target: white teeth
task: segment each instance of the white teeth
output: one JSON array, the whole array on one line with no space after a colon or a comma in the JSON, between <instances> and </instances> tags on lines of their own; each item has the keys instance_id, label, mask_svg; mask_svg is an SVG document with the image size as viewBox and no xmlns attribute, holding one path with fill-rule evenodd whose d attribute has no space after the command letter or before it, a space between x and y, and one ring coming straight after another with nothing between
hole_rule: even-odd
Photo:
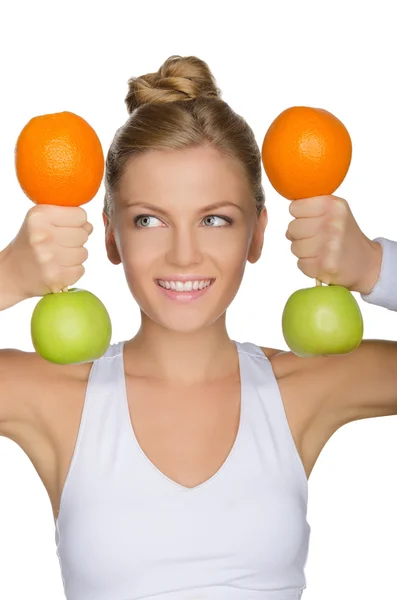
<instances>
[{"instance_id":1,"label":"white teeth","mask_svg":"<svg viewBox=\"0 0 397 600\"><path fill-rule=\"evenodd\" d=\"M177 281L170 281L158 280L159 286L176 291L181 292L203 289L207 287L211 284L211 280L204 281L202 280L189 281L185 282Z\"/></svg>"}]
</instances>

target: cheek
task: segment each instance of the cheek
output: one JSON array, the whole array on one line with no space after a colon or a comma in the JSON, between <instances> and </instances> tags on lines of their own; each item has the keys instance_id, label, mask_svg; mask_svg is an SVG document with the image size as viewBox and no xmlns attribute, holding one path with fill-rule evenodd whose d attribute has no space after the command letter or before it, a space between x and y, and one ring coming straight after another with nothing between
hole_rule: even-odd
<instances>
[{"instance_id":1,"label":"cheek","mask_svg":"<svg viewBox=\"0 0 397 600\"><path fill-rule=\"evenodd\" d=\"M221 271L224 278L228 279L229 278L233 279L240 274L245 265L246 261L246 256L243 248L239 248L235 246L232 248L224 248L224 251L217 257L216 262L217 265Z\"/></svg>"},{"instance_id":2,"label":"cheek","mask_svg":"<svg viewBox=\"0 0 397 600\"><path fill-rule=\"evenodd\" d=\"M216 256L218 262L231 268L239 268L239 266L244 265L247 259L249 247L247 236L240 235L232 238L224 239L222 243L213 248L213 256Z\"/></svg>"},{"instance_id":3,"label":"cheek","mask_svg":"<svg viewBox=\"0 0 397 600\"><path fill-rule=\"evenodd\" d=\"M140 236L136 235L125 236L121 243L123 260L126 267L135 271L144 271L150 264L153 268L153 263L157 260L159 256L164 255L162 248L163 245L149 235L144 235Z\"/></svg>"}]
</instances>

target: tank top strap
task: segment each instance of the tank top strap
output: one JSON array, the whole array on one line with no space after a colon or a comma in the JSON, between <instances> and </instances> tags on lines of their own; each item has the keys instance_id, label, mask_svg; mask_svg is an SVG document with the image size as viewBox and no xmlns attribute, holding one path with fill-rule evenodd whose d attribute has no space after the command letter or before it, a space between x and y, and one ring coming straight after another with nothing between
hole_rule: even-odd
<instances>
[{"instance_id":1,"label":"tank top strap","mask_svg":"<svg viewBox=\"0 0 397 600\"><path fill-rule=\"evenodd\" d=\"M123 412L113 400L114 394L120 382L120 371L117 367L124 341L110 344L104 355L93 361L89 375L77 437L71 462L61 495L60 506L60 519L71 506L72 499L69 495L69 485L72 478L80 483L83 488L86 477L85 470L88 465L98 465L98 452L111 452L111 448L115 445L114 439L115 433L120 430L120 422L123 422Z\"/></svg>"},{"instance_id":2,"label":"tank top strap","mask_svg":"<svg viewBox=\"0 0 397 600\"><path fill-rule=\"evenodd\" d=\"M111 409L111 405L115 403L111 401L116 389L118 393L122 385L124 376L123 357L123 351L124 341L120 341L110 345L104 354L93 362L92 368L90 373L85 402L85 407L86 411L93 411L97 413L101 410L101 405L107 409Z\"/></svg>"},{"instance_id":3,"label":"tank top strap","mask_svg":"<svg viewBox=\"0 0 397 600\"><path fill-rule=\"evenodd\" d=\"M108 349L106 351L103 356L96 360L101 360L101 358L109 358L114 357L122 353L123 347L125 341L120 341L109 345Z\"/></svg>"},{"instance_id":4,"label":"tank top strap","mask_svg":"<svg viewBox=\"0 0 397 600\"><path fill-rule=\"evenodd\" d=\"M237 342L237 347L240 354L241 376L244 380L245 392L247 396L246 403L246 414L251 432L254 432L265 453L270 455L275 452L280 473L285 471L287 478L292 474L301 490L306 501L308 497L308 482L303 463L297 449L287 416L286 410L279 385L271 362L258 345L250 342Z\"/></svg>"},{"instance_id":5,"label":"tank top strap","mask_svg":"<svg viewBox=\"0 0 397 600\"><path fill-rule=\"evenodd\" d=\"M259 346L254 343L250 342L241 342L235 341L237 348L246 354L248 354L254 356L258 356L267 360L268 360L267 356L265 355Z\"/></svg>"}]
</instances>

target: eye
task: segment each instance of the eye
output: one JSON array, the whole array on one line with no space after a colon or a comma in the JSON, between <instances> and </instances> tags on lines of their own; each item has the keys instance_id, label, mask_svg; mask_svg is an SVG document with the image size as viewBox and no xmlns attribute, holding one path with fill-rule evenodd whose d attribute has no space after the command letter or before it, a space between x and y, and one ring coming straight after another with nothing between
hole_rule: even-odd
<instances>
[{"instance_id":1,"label":"eye","mask_svg":"<svg viewBox=\"0 0 397 600\"><path fill-rule=\"evenodd\" d=\"M209 215L205 217L204 220L209 219L220 219L227 222L229 224L231 224L233 220L228 217L217 215Z\"/></svg>"},{"instance_id":2,"label":"eye","mask_svg":"<svg viewBox=\"0 0 397 600\"><path fill-rule=\"evenodd\" d=\"M152 218L154 219L157 218L151 215L139 215L135 217L133 221L135 225L136 226L142 228L147 228L150 226L146 225L140 226L136 224L142 219L144 219L147 221Z\"/></svg>"},{"instance_id":3,"label":"eye","mask_svg":"<svg viewBox=\"0 0 397 600\"><path fill-rule=\"evenodd\" d=\"M160 219L158 219L152 215L137 215L134 219L134 225L142 229L151 227L150 223L150 219L154 219L160 222ZM208 218L210 221L210 227L213 227L213 223L214 223L213 219L220 219L221 221L225 221L229 226L233 222L231 218L219 215L207 215L204 219L204 223ZM221 227L225 227L222 224ZM141 222L141 224L138 223Z\"/></svg>"}]
</instances>

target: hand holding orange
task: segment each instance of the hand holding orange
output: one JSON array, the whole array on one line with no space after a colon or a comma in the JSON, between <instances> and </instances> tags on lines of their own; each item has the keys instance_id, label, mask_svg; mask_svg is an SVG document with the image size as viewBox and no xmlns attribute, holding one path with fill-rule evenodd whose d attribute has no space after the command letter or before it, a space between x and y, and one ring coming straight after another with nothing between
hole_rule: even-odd
<instances>
[{"instance_id":1,"label":"hand holding orange","mask_svg":"<svg viewBox=\"0 0 397 600\"><path fill-rule=\"evenodd\" d=\"M328 111L316 108L298 106L286 109L272 122L264 138L262 149L262 158L265 171L271 183L279 194L290 200L295 200L333 194L343 181L348 171L352 155L352 144L348 131L341 121ZM318 355L344 354L352 351L361 343L363 332L363 322L361 312L357 302L348 289L339 285L322 286L322 282L316 279L317 286L296 291L289 298L283 311L282 324L284 338L291 351L302 357Z\"/></svg>"},{"instance_id":2,"label":"hand holding orange","mask_svg":"<svg viewBox=\"0 0 397 600\"><path fill-rule=\"evenodd\" d=\"M90 201L97 194L104 172L104 157L100 141L94 129L81 117L66 111L34 117L25 125L18 138L15 150L15 163L17 178L25 194L36 204L78 207ZM109 346L112 331L109 315L104 305L93 293L77 288L68 289L64 280L58 293L46 293L35 307L31 322L31 335L35 350L46 360L60 364L71 364L90 361L102 356ZM58 239L54 239L54 248L63 250L63 261L67 260L67 265L52 265L52 270L56 266L78 268L81 262L81 238L81 232L77 231L78 226L85 227L87 223L81 224L82 215L71 214L69 223L64 213L56 215L44 210L36 216L41 220L42 229L51 226L55 227L58 237L62 231L63 249ZM48 289L48 278L38 269L39 276L44 280L37 282L37 289ZM74 272L68 282L75 281L82 276L82 271L77 278Z\"/></svg>"}]
</instances>

